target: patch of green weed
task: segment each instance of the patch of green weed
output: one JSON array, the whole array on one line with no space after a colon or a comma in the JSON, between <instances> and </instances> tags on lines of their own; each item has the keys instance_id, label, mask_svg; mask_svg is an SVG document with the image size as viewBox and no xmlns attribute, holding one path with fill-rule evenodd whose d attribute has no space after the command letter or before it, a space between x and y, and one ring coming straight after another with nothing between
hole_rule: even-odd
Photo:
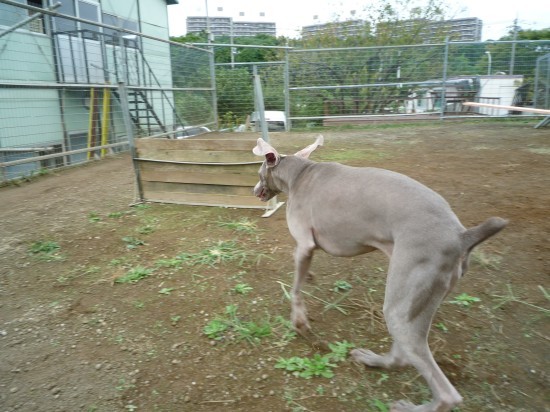
<instances>
[{"instance_id":1,"label":"patch of green weed","mask_svg":"<svg viewBox=\"0 0 550 412\"><path fill-rule=\"evenodd\" d=\"M138 246L147 245L144 241L134 237L130 236L127 236L122 238L123 241L126 245L127 249L134 249L138 247Z\"/></svg>"},{"instance_id":2,"label":"patch of green weed","mask_svg":"<svg viewBox=\"0 0 550 412\"><path fill-rule=\"evenodd\" d=\"M272 332L272 326L266 321L259 323L252 321L243 321L237 314L238 305L228 305L225 310L225 316L221 317L219 316L207 323L203 329L203 333L211 339L217 340L221 340L225 339L229 341L233 340L238 341L246 341L252 344L257 344L264 338L271 336Z\"/></svg>"},{"instance_id":3,"label":"patch of green weed","mask_svg":"<svg viewBox=\"0 0 550 412\"><path fill-rule=\"evenodd\" d=\"M29 253L37 258L41 260L50 261L62 260L65 258L59 254L60 248L59 244L54 241L36 241L31 244L28 249Z\"/></svg>"},{"instance_id":4,"label":"patch of green weed","mask_svg":"<svg viewBox=\"0 0 550 412\"><path fill-rule=\"evenodd\" d=\"M248 234L252 234L257 233L258 229L256 221L252 221L245 217L238 220L226 222L220 221L217 222L218 226L236 231Z\"/></svg>"},{"instance_id":5,"label":"patch of green weed","mask_svg":"<svg viewBox=\"0 0 550 412\"><path fill-rule=\"evenodd\" d=\"M465 307L470 307L472 303L476 303L481 301L481 299L473 296L471 296L466 293L462 293L449 302L449 303L459 305Z\"/></svg>"},{"instance_id":6,"label":"patch of green weed","mask_svg":"<svg viewBox=\"0 0 550 412\"><path fill-rule=\"evenodd\" d=\"M115 279L115 283L135 283L151 275L154 270L140 266L130 269L126 274Z\"/></svg>"}]
</instances>

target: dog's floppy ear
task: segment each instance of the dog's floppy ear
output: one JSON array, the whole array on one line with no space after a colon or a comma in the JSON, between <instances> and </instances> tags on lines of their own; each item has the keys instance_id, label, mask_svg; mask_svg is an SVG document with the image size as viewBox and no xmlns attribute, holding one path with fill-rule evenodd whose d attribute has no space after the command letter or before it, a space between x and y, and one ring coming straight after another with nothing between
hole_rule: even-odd
<instances>
[{"instance_id":1,"label":"dog's floppy ear","mask_svg":"<svg viewBox=\"0 0 550 412\"><path fill-rule=\"evenodd\" d=\"M301 150L294 154L296 156L304 158L308 158L313 151L319 146L323 146L324 139L322 135L318 135L316 141L312 144Z\"/></svg>"},{"instance_id":2,"label":"dog's floppy ear","mask_svg":"<svg viewBox=\"0 0 550 412\"><path fill-rule=\"evenodd\" d=\"M273 167L277 165L280 160L280 156L278 152L271 145L266 142L261 138L258 138L256 147L254 147L253 152L256 155L261 156L265 156L267 163L267 167Z\"/></svg>"}]
</instances>

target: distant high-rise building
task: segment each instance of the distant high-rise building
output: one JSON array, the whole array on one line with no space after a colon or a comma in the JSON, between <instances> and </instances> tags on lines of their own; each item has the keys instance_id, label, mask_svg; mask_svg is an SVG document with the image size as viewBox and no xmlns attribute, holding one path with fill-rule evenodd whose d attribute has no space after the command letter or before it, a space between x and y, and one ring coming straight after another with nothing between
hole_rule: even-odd
<instances>
[{"instance_id":1,"label":"distant high-rise building","mask_svg":"<svg viewBox=\"0 0 550 412\"><path fill-rule=\"evenodd\" d=\"M360 35L365 32L364 31L367 24L364 20L349 20L341 22L331 22L327 23L310 25L302 27L302 38L307 39L319 35L332 35L341 38L345 38Z\"/></svg>"},{"instance_id":2,"label":"distant high-rise building","mask_svg":"<svg viewBox=\"0 0 550 412\"><path fill-rule=\"evenodd\" d=\"M423 42L426 43L440 41L448 35L450 41L481 41L482 29L482 21L478 18L459 18L461 19L439 20L435 20L417 19L387 22L382 22L377 25L377 30L385 30L389 32L391 37L398 37L404 32L417 31Z\"/></svg>"},{"instance_id":3,"label":"distant high-rise building","mask_svg":"<svg viewBox=\"0 0 550 412\"><path fill-rule=\"evenodd\" d=\"M199 33L205 31L210 27L210 32L216 36L228 36L241 37L254 36L258 34L264 34L276 36L276 23L272 22L253 22L235 21L230 17L216 17L196 16L191 16L186 18L187 26L187 33Z\"/></svg>"},{"instance_id":4,"label":"distant high-rise building","mask_svg":"<svg viewBox=\"0 0 550 412\"><path fill-rule=\"evenodd\" d=\"M377 31L384 30L388 31L391 37L400 37L402 33L417 29L420 37L424 43L439 41L446 36L449 36L450 41L481 41L482 27L482 21L478 18L459 18L461 19L442 20L438 21L432 20L418 19L386 22L382 22L377 25ZM341 22L332 22L321 24L310 25L302 27L302 37L305 39L318 35L325 35L330 34L340 38L345 38L359 35L365 32L368 28L368 22L361 20L349 20Z\"/></svg>"}]
</instances>

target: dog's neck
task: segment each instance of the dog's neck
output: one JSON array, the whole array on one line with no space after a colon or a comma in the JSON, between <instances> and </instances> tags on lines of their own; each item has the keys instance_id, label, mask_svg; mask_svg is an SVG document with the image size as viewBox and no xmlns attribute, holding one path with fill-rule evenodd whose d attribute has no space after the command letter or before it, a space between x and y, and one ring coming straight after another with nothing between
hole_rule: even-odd
<instances>
[{"instance_id":1,"label":"dog's neck","mask_svg":"<svg viewBox=\"0 0 550 412\"><path fill-rule=\"evenodd\" d=\"M272 169L272 177L278 189L288 195L291 190L293 185L303 172L305 170L315 163L311 160L292 155L290 156L282 156L279 163L275 168Z\"/></svg>"}]
</instances>

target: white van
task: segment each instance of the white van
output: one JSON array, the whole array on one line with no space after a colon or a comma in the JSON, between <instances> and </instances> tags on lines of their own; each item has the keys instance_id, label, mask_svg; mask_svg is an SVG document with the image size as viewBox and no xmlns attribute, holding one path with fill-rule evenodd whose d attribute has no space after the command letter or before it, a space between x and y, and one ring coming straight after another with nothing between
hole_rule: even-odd
<instances>
[{"instance_id":1,"label":"white van","mask_svg":"<svg viewBox=\"0 0 550 412\"><path fill-rule=\"evenodd\" d=\"M267 125L269 131L285 131L287 122L286 116L284 111L265 111L265 118ZM260 129L260 117L257 112L253 112L250 117L251 125L254 130L259 131ZM258 124L256 129L256 123Z\"/></svg>"}]
</instances>

